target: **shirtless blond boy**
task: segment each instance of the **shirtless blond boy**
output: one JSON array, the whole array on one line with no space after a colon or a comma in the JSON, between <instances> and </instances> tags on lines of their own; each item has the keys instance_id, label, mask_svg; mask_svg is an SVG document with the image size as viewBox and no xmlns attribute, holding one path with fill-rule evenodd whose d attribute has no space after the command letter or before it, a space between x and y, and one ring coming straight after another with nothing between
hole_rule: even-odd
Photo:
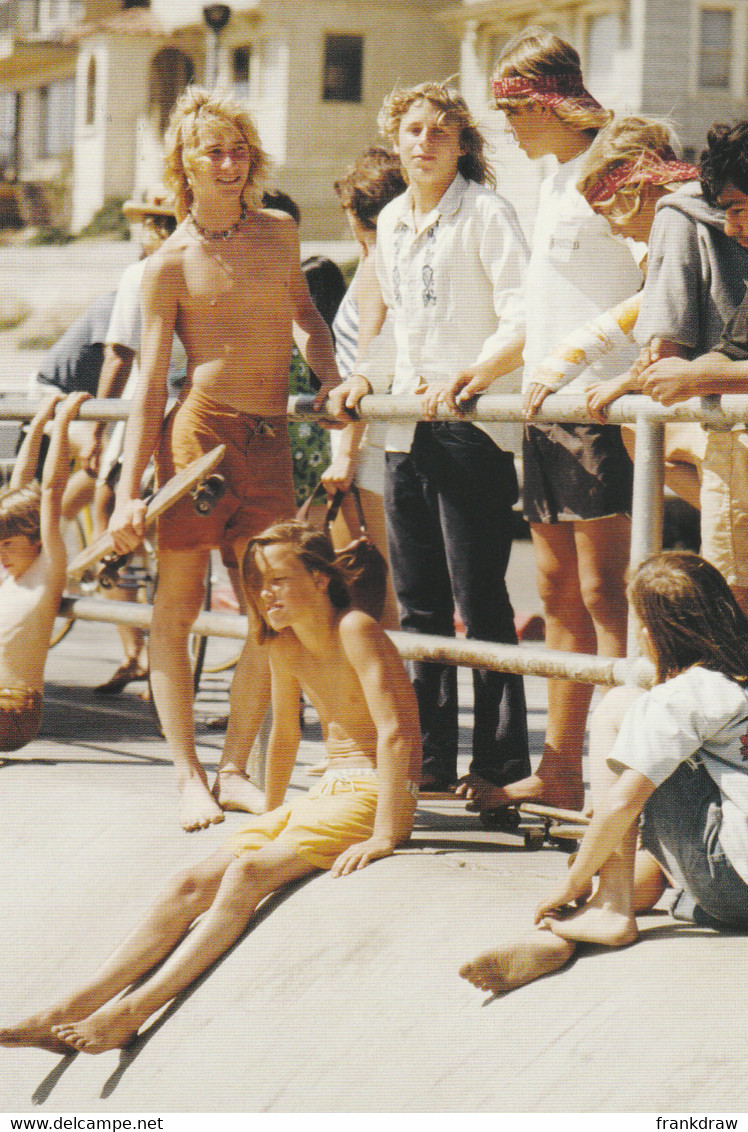
<instances>
[{"instance_id":1,"label":"shirtless blond boy","mask_svg":"<svg viewBox=\"0 0 748 1132\"><path fill-rule=\"evenodd\" d=\"M0 585L0 751L8 752L20 749L36 737L41 724L44 671L55 616L59 607L66 576L66 552L60 529L63 493L69 477L70 462L68 428L88 394L79 392L64 398L60 393L46 399L32 420L16 461L9 486L0 498L0 563L7 575ZM45 461L41 487L33 481L45 426L54 416L54 426L49 450Z\"/></svg>"},{"instance_id":2,"label":"shirtless blond boy","mask_svg":"<svg viewBox=\"0 0 748 1132\"><path fill-rule=\"evenodd\" d=\"M294 521L275 525L251 543L244 573L253 607L262 609L262 636L269 641L273 713L267 772L267 812L228 838L225 848L174 878L146 916L90 980L50 1008L0 1032L0 1044L97 1053L127 1044L152 1014L186 988L240 937L261 900L277 889L318 869L329 869L333 876L345 875L389 854L411 834L421 763L420 729L414 691L397 652L376 621L350 608L346 586L327 535ZM301 800L282 805L300 739L298 704L301 689L319 713L331 764L319 785ZM114 1002L121 991L137 982L136 988Z\"/></svg>"},{"instance_id":3,"label":"shirtless blond boy","mask_svg":"<svg viewBox=\"0 0 748 1132\"><path fill-rule=\"evenodd\" d=\"M227 567L241 562L248 540L273 522L291 516L295 511L286 416L293 323L298 328L304 356L322 382L315 404L321 408L329 389L338 382L331 335L311 299L301 267L297 228L289 215L260 209L260 197L268 163L249 115L231 97L191 87L179 98L168 130L164 180L176 199L177 230L150 259L144 278L141 371L126 435L122 473L110 526L117 552L127 553L139 543L143 532L144 505L139 498L140 477L153 451L160 482L217 442L227 443L226 493L210 517L197 517L189 501L174 508L159 526L159 578L149 642L152 688L161 723L175 763L183 828L193 830L223 819L222 808L260 811L265 800L246 774L247 757L269 701L269 672L265 651L249 638L234 674L226 741L212 793L195 749L188 634L202 603L204 578L211 548L219 547ZM177 332L187 352L187 378L178 406L163 423L172 333Z\"/></svg>"}]
</instances>

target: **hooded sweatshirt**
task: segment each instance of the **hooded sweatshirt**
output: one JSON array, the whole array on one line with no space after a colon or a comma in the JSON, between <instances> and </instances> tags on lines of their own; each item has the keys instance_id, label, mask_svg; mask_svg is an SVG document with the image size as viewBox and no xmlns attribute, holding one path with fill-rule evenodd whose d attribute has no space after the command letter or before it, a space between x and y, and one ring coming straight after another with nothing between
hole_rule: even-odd
<instances>
[{"instance_id":1,"label":"hooded sweatshirt","mask_svg":"<svg viewBox=\"0 0 748 1132\"><path fill-rule=\"evenodd\" d=\"M665 197L658 204L650 236L647 272L635 334L637 342L644 347L656 336L683 345L690 359L706 352L720 340L724 327L742 300L748 284L748 251L724 233L724 212L706 203L698 183L691 183Z\"/></svg>"}]
</instances>

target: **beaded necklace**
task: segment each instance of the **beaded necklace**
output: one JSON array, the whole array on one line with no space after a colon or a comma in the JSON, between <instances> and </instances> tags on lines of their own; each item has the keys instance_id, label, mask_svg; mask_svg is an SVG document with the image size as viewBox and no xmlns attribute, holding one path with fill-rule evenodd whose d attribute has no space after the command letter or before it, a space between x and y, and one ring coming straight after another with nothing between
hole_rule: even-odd
<instances>
[{"instance_id":1,"label":"beaded necklace","mask_svg":"<svg viewBox=\"0 0 748 1132\"><path fill-rule=\"evenodd\" d=\"M204 228L196 219L191 209L189 215L191 221L198 234L204 239L210 241L223 240L227 240L233 236L239 229L247 214L247 210L246 205L242 201L240 215L237 221L227 229L216 231Z\"/></svg>"}]
</instances>

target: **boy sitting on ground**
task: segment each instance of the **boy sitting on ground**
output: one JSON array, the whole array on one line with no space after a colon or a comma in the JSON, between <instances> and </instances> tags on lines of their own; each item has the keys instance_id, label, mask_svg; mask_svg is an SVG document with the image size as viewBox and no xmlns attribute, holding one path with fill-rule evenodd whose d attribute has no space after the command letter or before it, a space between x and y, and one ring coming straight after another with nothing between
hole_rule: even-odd
<instances>
[{"instance_id":1,"label":"boy sitting on ground","mask_svg":"<svg viewBox=\"0 0 748 1132\"><path fill-rule=\"evenodd\" d=\"M266 775L266 811L230 837L225 847L173 879L144 919L89 981L48 1009L0 1032L0 1045L37 1045L57 1053L76 1049L93 1054L127 1044L154 1012L186 988L238 939L260 903L268 894L321 868L343 876L391 853L411 832L421 766L421 749L416 698L399 655L376 621L351 608L347 589L328 536L293 520L275 525L250 542L244 568L249 598L262 619L261 638L269 639L273 716ZM282 805L300 740L298 705L302 690L319 714L331 763L316 789L289 805ZM138 985L122 999L113 1000L132 983Z\"/></svg>"},{"instance_id":2,"label":"boy sitting on ground","mask_svg":"<svg viewBox=\"0 0 748 1132\"><path fill-rule=\"evenodd\" d=\"M60 528L62 497L69 475L70 462L68 428L88 394L79 392L64 398L60 393L46 399L32 420L17 459L8 489L0 497L0 562L7 575L0 586L0 752L19 750L37 736L41 723L44 670L54 621L59 607L66 577L66 551ZM41 487L33 481L45 426L54 417L54 426L49 451L45 461Z\"/></svg>"}]
</instances>

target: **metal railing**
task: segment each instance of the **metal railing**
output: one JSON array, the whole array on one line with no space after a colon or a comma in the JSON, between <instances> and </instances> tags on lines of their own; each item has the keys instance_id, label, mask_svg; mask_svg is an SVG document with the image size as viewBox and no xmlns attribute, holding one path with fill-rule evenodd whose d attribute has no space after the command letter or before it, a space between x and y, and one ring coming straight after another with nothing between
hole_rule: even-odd
<instances>
[{"instance_id":1,"label":"metal railing","mask_svg":"<svg viewBox=\"0 0 748 1132\"><path fill-rule=\"evenodd\" d=\"M633 567L661 547L662 533L664 467L664 430L666 423L700 422L711 429L723 430L748 422L748 395L694 398L672 407L660 406L643 395L627 395L609 408L608 422L615 425L636 424L630 563ZM395 632L389 634L403 657L607 685L630 683L646 685L652 682L653 666L630 649L628 658L608 658L535 647L503 645L487 642ZM81 620L131 624L147 629L151 613L150 607L95 599L65 599L65 613ZM421 421L421 398L371 394L362 399L358 412L363 421ZM473 422L524 421L520 395L487 395L477 399L461 418ZM546 422L589 423L584 396L556 394L547 397L534 420ZM202 613L193 627L198 633L243 639L247 633L247 618L232 614ZM81 406L80 419L120 420L129 417L130 403L120 400L90 400ZM0 398L0 420L27 420L33 415L37 402L10 395ZM324 420L326 414L313 412L311 396L289 397L288 408L289 419L303 421ZM436 419L455 420L443 407Z\"/></svg>"}]
</instances>

